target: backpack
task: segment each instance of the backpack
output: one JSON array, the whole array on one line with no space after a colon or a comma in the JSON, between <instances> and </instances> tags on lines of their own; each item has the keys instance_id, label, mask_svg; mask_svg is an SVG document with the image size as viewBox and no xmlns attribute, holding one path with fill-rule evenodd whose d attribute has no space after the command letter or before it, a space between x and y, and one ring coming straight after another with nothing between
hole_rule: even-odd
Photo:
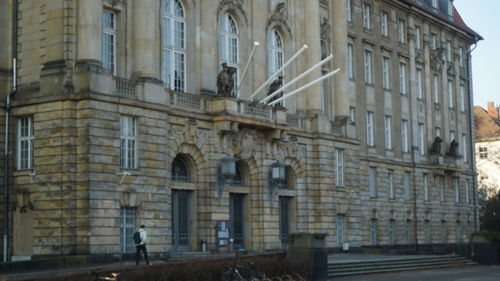
<instances>
[{"instance_id":1,"label":"backpack","mask_svg":"<svg viewBox=\"0 0 500 281\"><path fill-rule=\"evenodd\" d=\"M135 244L139 244L143 241L142 240L140 236L140 234L137 230L137 232L135 232L133 236L133 241L134 239Z\"/></svg>"}]
</instances>

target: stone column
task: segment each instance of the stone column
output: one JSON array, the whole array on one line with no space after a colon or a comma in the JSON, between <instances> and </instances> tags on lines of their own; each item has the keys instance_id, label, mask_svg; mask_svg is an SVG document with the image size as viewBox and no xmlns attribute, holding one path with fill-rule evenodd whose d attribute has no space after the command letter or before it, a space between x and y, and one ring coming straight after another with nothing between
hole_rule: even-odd
<instances>
[{"instance_id":1,"label":"stone column","mask_svg":"<svg viewBox=\"0 0 500 281\"><path fill-rule=\"evenodd\" d=\"M347 44L347 21L345 13L346 0L333 0L333 24L332 28L333 34L334 65L342 70L334 76L335 86L334 90L335 94L334 98L335 106L335 119L336 123L341 123L338 125L343 125L348 116L349 110L349 102L347 82L348 81Z\"/></svg>"},{"instance_id":2,"label":"stone column","mask_svg":"<svg viewBox=\"0 0 500 281\"><path fill-rule=\"evenodd\" d=\"M103 5L102 0L78 0L78 54L77 59L80 61L86 61L89 63L102 64L101 59L102 61L102 21Z\"/></svg>"},{"instance_id":3,"label":"stone column","mask_svg":"<svg viewBox=\"0 0 500 281\"><path fill-rule=\"evenodd\" d=\"M310 0L303 4L304 12L304 43L308 45L308 49L305 51L306 63L303 71L321 61L321 47L320 40L321 36L320 31L320 21L319 0ZM322 109L321 84L320 82L299 95L299 104L303 105L307 111L320 112ZM320 77L321 75L321 70L317 69L307 76L308 77L304 80L309 82Z\"/></svg>"},{"instance_id":4,"label":"stone column","mask_svg":"<svg viewBox=\"0 0 500 281\"><path fill-rule=\"evenodd\" d=\"M155 72L154 52L156 28L159 22L157 18L159 13L157 5L155 5L156 1L152 0L143 0L141 1L134 1L133 14L133 42L134 46L133 55L133 77L137 78L141 77L158 78L158 76Z\"/></svg>"}]
</instances>

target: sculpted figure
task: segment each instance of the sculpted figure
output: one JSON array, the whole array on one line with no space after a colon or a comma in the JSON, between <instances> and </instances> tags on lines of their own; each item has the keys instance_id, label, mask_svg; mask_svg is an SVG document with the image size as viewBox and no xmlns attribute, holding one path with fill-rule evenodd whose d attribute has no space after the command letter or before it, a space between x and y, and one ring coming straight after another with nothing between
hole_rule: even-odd
<instances>
[{"instance_id":1,"label":"sculpted figure","mask_svg":"<svg viewBox=\"0 0 500 281\"><path fill-rule=\"evenodd\" d=\"M452 143L451 141L450 146L448 154L449 156L456 157L458 156L458 149L459 143L454 140L452 140Z\"/></svg>"},{"instance_id":2,"label":"sculpted figure","mask_svg":"<svg viewBox=\"0 0 500 281\"><path fill-rule=\"evenodd\" d=\"M283 86L283 76L280 75L280 76L270 84L267 95L270 95ZM283 92L280 92L280 93L276 95L268 101L269 103L281 97L282 97Z\"/></svg>"},{"instance_id":3,"label":"sculpted figure","mask_svg":"<svg viewBox=\"0 0 500 281\"><path fill-rule=\"evenodd\" d=\"M440 154L441 152L441 144L443 140L438 136L436 136L431 148L430 153L433 154Z\"/></svg>"},{"instance_id":4,"label":"sculpted figure","mask_svg":"<svg viewBox=\"0 0 500 281\"><path fill-rule=\"evenodd\" d=\"M216 93L220 96L224 96L228 95L227 90L229 86L229 78L230 80L229 73L229 68L227 64L228 63L223 63L222 66L222 70L218 73L217 78L217 85L218 93Z\"/></svg>"}]
</instances>

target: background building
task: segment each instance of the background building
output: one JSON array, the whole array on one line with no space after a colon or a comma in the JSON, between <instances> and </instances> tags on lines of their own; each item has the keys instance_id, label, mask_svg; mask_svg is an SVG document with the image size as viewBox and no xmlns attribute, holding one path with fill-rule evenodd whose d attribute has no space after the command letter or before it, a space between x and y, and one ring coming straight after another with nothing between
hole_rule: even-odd
<instances>
[{"instance_id":1,"label":"background building","mask_svg":"<svg viewBox=\"0 0 500 281\"><path fill-rule=\"evenodd\" d=\"M9 152L10 210L9 253L17 259L60 254L114 254L132 251L131 234L140 223L148 226L151 252L201 250L200 240L207 240L209 250L222 247L226 222L235 246L255 250L286 248L289 232L327 233L327 246L336 247L347 241L352 247L463 242L477 226L476 191L473 181L472 101L469 50L481 37L465 25L450 1L384 0L281 1L271 0L185 0L49 0L15 1L1 0L0 5L0 87L4 99L12 87L12 58L17 58L17 91L13 97ZM248 102L248 97L305 44L309 48L282 72L286 83L333 52L335 58L284 92L288 92L338 67L342 70L332 78L284 101L281 108ZM217 97L216 78L223 62L236 69L236 97ZM236 158L236 177L224 178L223 158ZM245 79L238 85L255 40L260 43ZM260 100L266 96L266 87L255 96ZM286 174L281 179L273 168ZM444 142L433 144L437 136ZM458 145L449 150L453 139Z\"/></svg>"},{"instance_id":2,"label":"background building","mask_svg":"<svg viewBox=\"0 0 500 281\"><path fill-rule=\"evenodd\" d=\"M488 196L492 196L496 194L500 191L500 166L499 162L500 156L500 129L499 108L494 106L494 102L488 102L486 110L478 106L474 106L474 113L475 133L476 137L475 142L478 188L482 190L482 195Z\"/></svg>"}]
</instances>

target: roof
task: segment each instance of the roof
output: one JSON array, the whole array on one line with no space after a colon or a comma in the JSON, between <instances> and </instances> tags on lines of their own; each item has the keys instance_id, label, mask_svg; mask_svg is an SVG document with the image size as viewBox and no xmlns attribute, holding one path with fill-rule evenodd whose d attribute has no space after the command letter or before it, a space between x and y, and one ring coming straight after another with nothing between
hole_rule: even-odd
<instances>
[{"instance_id":1,"label":"roof","mask_svg":"<svg viewBox=\"0 0 500 281\"><path fill-rule=\"evenodd\" d=\"M475 133L477 139L489 138L500 137L500 120L496 120L489 115L486 110L479 106L474 106L474 115Z\"/></svg>"}]
</instances>

